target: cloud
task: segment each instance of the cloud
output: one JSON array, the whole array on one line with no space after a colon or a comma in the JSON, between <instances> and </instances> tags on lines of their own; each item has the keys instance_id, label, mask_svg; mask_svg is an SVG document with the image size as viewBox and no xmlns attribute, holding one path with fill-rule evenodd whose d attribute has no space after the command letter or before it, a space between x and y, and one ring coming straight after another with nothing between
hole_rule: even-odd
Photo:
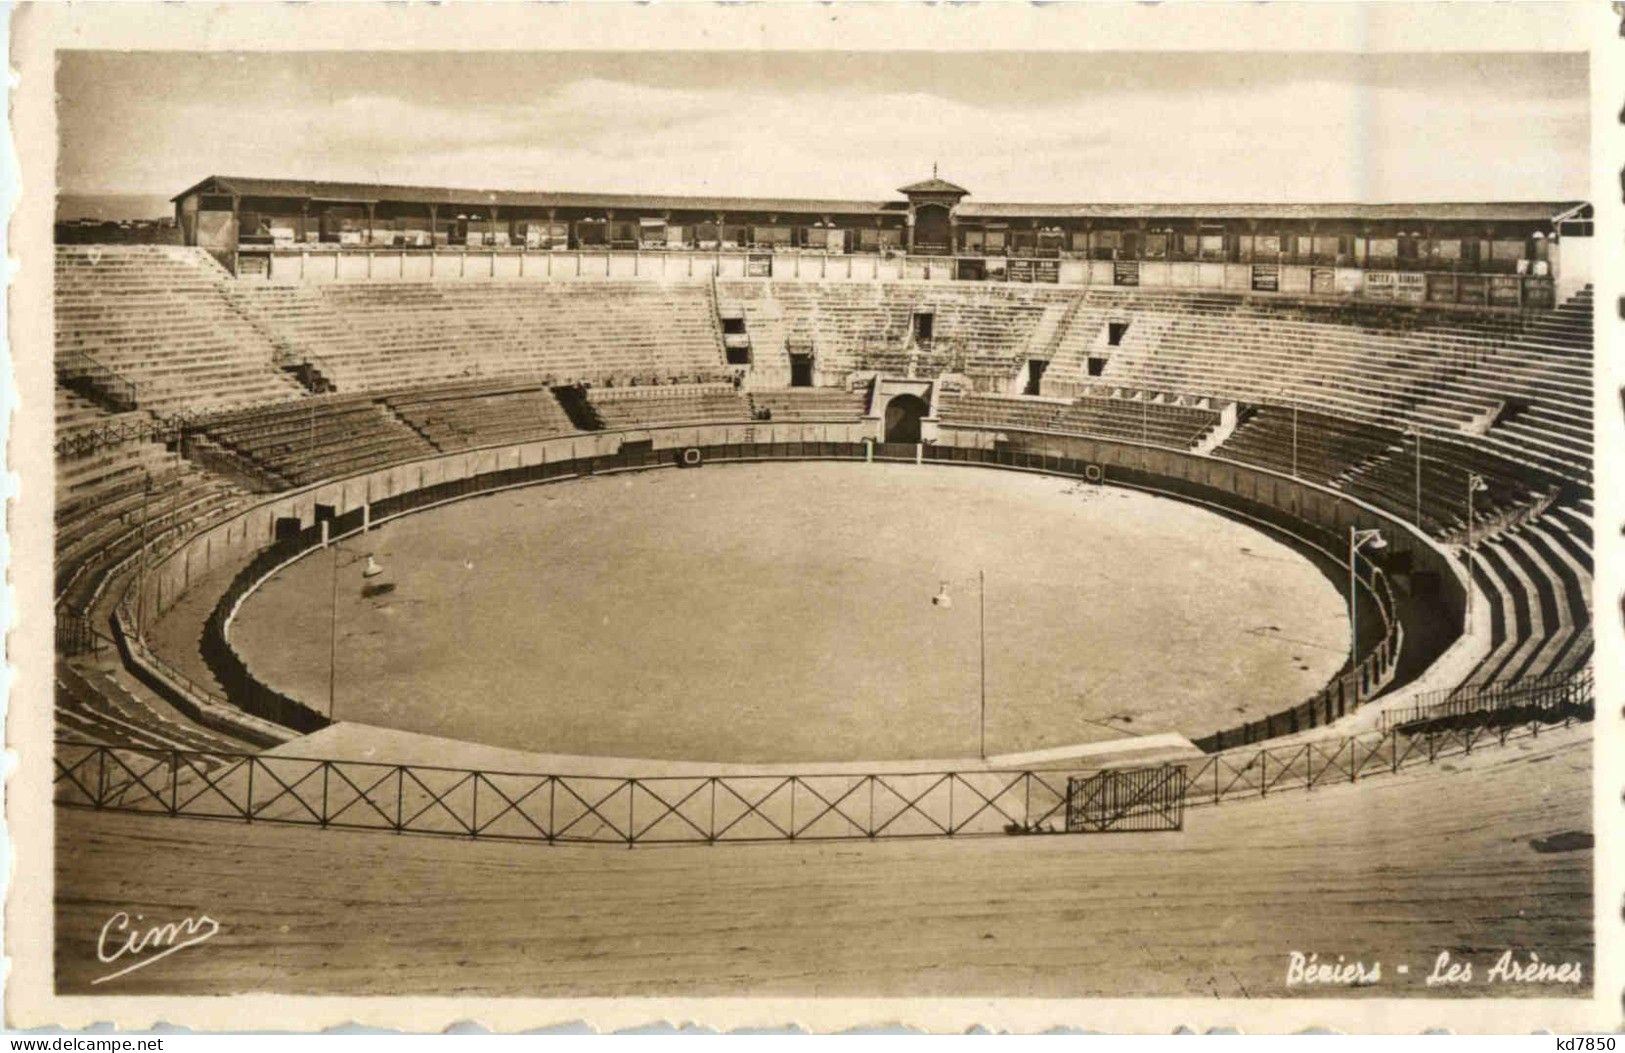
<instances>
[{"instance_id":1,"label":"cloud","mask_svg":"<svg viewBox=\"0 0 1625 1053\"><path fill-rule=\"evenodd\" d=\"M507 56L482 65L477 54L457 61L439 55L425 72L400 59L359 62L368 76L327 77L307 62L216 93L195 69L169 83L150 69L120 90L117 64L100 63L93 84L81 72L63 79L84 96L63 105L63 188L75 191L172 192L210 172L519 188L875 198L928 173L933 162L983 200L1201 201L1503 199L1581 196L1586 192L1587 100L1568 63L1543 64L1539 56L1484 57L1439 64L1408 78L1390 59L1367 68L1357 56L1317 61L1261 55L1143 58L1064 75L1052 56L1040 69L1020 56L971 56L952 91L933 87L955 71L946 59L885 62L829 56L830 76L816 77L818 56L798 56L779 79L759 55L741 62L733 79L685 58L647 55L626 75L627 57L574 64L564 56ZM1046 71L1056 75L1023 106L1023 85Z\"/></svg>"}]
</instances>

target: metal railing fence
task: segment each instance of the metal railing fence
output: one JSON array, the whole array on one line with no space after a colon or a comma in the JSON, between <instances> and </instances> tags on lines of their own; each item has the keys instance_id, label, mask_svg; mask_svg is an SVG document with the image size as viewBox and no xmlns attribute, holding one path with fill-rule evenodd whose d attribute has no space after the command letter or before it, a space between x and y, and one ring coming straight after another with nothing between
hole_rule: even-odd
<instances>
[{"instance_id":1,"label":"metal railing fence","mask_svg":"<svg viewBox=\"0 0 1625 1053\"><path fill-rule=\"evenodd\" d=\"M215 753L62 741L56 745L54 797L59 805L135 813L515 841L617 845L850 840L1086 831L1178 829L1183 813L1167 789L1184 787L1183 770L1169 766L1096 772L1075 792L1070 810L1067 774L1036 771L946 771L915 773L716 775L637 777L519 773L252 754ZM1073 826L1068 817L1086 809L1089 823Z\"/></svg>"}]
</instances>

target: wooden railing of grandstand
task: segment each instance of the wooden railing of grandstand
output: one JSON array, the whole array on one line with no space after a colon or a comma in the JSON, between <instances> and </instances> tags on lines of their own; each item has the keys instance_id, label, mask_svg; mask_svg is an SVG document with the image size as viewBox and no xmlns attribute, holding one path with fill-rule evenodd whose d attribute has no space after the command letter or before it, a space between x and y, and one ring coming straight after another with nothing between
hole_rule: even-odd
<instances>
[{"instance_id":1,"label":"wooden railing of grandstand","mask_svg":"<svg viewBox=\"0 0 1625 1053\"><path fill-rule=\"evenodd\" d=\"M136 420L115 419L106 421L91 429L85 429L57 439L54 448L57 458L69 458L86 456L100 449L128 442L169 442L178 437L183 425L166 420L158 420L142 415Z\"/></svg>"},{"instance_id":2,"label":"wooden railing of grandstand","mask_svg":"<svg viewBox=\"0 0 1625 1053\"><path fill-rule=\"evenodd\" d=\"M347 246L327 243L242 247L237 256L267 261L250 273L238 262L237 273L280 281L531 279L725 279L758 278L857 281L925 280L985 283L981 277L961 277L960 264L988 258L979 253L907 254L895 251L838 253L780 246L708 249L581 246L574 249L531 249L514 246ZM1442 261L1412 268L1392 259L1340 267L1328 257L1284 256L1247 260L1180 258L1113 259L1068 252L1036 251L1001 254L1020 261L1044 259L1046 266L1028 265L1006 277L1017 284L1230 293L1337 303L1353 298L1369 306L1460 309L1480 314L1552 309L1556 303L1553 277L1516 273L1516 260L1471 267ZM1410 299L1396 299L1392 285L1371 292L1326 286L1313 272L1335 269L1359 274L1407 272L1421 275L1425 292Z\"/></svg>"},{"instance_id":3,"label":"wooden railing of grandstand","mask_svg":"<svg viewBox=\"0 0 1625 1053\"><path fill-rule=\"evenodd\" d=\"M123 376L84 351L58 351L54 360L55 374L64 387L77 391L93 401L115 412L127 412L138 407L140 390L137 383Z\"/></svg>"},{"instance_id":4,"label":"wooden railing of grandstand","mask_svg":"<svg viewBox=\"0 0 1625 1053\"><path fill-rule=\"evenodd\" d=\"M1555 714L1590 720L1594 703L1594 670L1588 665L1579 669L1513 681L1466 688L1443 689L1420 694L1403 706L1385 710L1381 715L1381 727L1412 730L1429 726L1446 726L1458 723L1482 723L1508 719L1515 720Z\"/></svg>"},{"instance_id":5,"label":"wooden railing of grandstand","mask_svg":"<svg viewBox=\"0 0 1625 1053\"><path fill-rule=\"evenodd\" d=\"M1490 720L1409 729L1397 727L1367 734L1262 748L1244 748L1216 753L1188 768L1187 806L1216 805L1230 800L1260 797L1291 790L1311 790L1323 785L1358 782L1373 775L1397 772L1420 764L1471 754L1476 750L1538 736L1548 729L1590 720L1588 708L1564 712L1550 711L1520 719Z\"/></svg>"}]
</instances>

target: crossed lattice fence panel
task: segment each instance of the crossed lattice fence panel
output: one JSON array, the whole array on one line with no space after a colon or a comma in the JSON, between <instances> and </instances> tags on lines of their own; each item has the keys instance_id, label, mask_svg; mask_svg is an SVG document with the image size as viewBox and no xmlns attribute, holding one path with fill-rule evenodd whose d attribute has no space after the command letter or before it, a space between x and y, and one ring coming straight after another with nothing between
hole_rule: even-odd
<instances>
[{"instance_id":1,"label":"crossed lattice fence panel","mask_svg":"<svg viewBox=\"0 0 1625 1053\"><path fill-rule=\"evenodd\" d=\"M1189 767L1186 795L1186 806L1206 805L1360 780L1449 757L1468 754L1489 745L1503 745L1514 738L1537 737L1553 725L1538 719L1492 726L1472 725L1407 732L1399 729L1339 739L1327 739L1254 750L1235 750L1210 755Z\"/></svg>"},{"instance_id":2,"label":"crossed lattice fence panel","mask_svg":"<svg viewBox=\"0 0 1625 1053\"><path fill-rule=\"evenodd\" d=\"M810 841L1182 829L1184 808L1349 782L1540 734L1552 724L1534 719L1519 724L1469 725L1382 733L1212 754L1188 765L1109 769L1079 775L1056 771L1020 771L629 777L515 773L68 742L57 743L53 794L60 805L129 812L530 842L628 845L806 840Z\"/></svg>"},{"instance_id":3,"label":"crossed lattice fence panel","mask_svg":"<svg viewBox=\"0 0 1625 1053\"><path fill-rule=\"evenodd\" d=\"M55 796L59 804L121 811L547 843L651 844L965 836L1064 829L1065 776L1031 771L666 777L642 778L512 773L242 754L218 754L65 742L56 751Z\"/></svg>"}]
</instances>

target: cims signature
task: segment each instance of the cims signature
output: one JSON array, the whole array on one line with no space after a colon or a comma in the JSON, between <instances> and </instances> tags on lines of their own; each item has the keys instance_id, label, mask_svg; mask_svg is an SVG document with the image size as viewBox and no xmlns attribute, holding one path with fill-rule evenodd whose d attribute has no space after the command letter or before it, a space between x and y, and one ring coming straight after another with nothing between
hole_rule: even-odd
<instances>
[{"instance_id":1,"label":"cims signature","mask_svg":"<svg viewBox=\"0 0 1625 1053\"><path fill-rule=\"evenodd\" d=\"M97 943L97 957L104 964L127 963L117 970L92 980L91 984L100 984L153 964L179 951L206 942L220 931L220 924L205 914L156 925L144 926L144 915L136 914L133 920L127 912L119 911L108 918L101 928Z\"/></svg>"}]
</instances>

